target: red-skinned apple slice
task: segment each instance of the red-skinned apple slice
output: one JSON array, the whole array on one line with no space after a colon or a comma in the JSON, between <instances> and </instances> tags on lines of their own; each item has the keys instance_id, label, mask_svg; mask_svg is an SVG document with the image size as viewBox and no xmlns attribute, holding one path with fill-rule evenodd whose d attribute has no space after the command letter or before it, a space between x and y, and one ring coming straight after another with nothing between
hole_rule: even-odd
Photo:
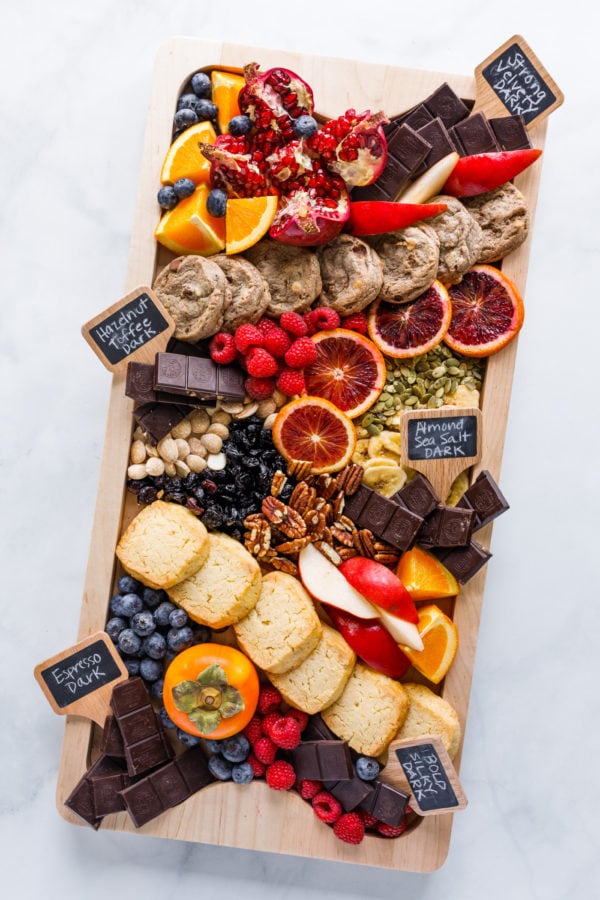
<instances>
[{"instance_id":1,"label":"red-skinned apple slice","mask_svg":"<svg viewBox=\"0 0 600 900\"><path fill-rule=\"evenodd\" d=\"M379 562L362 556L355 556L341 563L339 570L354 588L371 603L382 608L394 616L416 625L419 621L416 607L409 593L395 573Z\"/></svg>"},{"instance_id":2,"label":"red-skinned apple slice","mask_svg":"<svg viewBox=\"0 0 600 900\"><path fill-rule=\"evenodd\" d=\"M358 592L342 574L335 565L331 562L312 544L309 544L300 551L298 559L298 567L300 578L305 588L315 599L328 606L333 606L361 619L377 619L378 613L374 607L362 594Z\"/></svg>"},{"instance_id":3,"label":"red-skinned apple slice","mask_svg":"<svg viewBox=\"0 0 600 900\"><path fill-rule=\"evenodd\" d=\"M328 609L328 613L333 624L360 659L372 668L392 678L401 678L409 668L410 662L386 629L378 619L372 620L360 619L334 607Z\"/></svg>"},{"instance_id":4,"label":"red-skinned apple slice","mask_svg":"<svg viewBox=\"0 0 600 900\"><path fill-rule=\"evenodd\" d=\"M395 641L399 644L404 645L413 650L420 651L424 649L424 645L420 634L416 625L411 622L406 621L395 616L380 607L374 606L382 624L389 632Z\"/></svg>"}]
</instances>

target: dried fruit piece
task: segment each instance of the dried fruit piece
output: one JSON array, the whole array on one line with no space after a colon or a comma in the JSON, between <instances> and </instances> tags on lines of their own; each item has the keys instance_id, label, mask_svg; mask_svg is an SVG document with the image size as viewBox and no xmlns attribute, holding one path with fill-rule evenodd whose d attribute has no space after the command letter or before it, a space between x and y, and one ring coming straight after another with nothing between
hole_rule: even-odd
<instances>
[{"instance_id":1,"label":"dried fruit piece","mask_svg":"<svg viewBox=\"0 0 600 900\"><path fill-rule=\"evenodd\" d=\"M481 357L489 356L502 349L515 338L523 324L524 308L522 299L516 287L509 278L493 266L481 265L474 267L465 274L460 283L449 288L452 316L444 341L451 349L466 356Z\"/></svg>"}]
</instances>

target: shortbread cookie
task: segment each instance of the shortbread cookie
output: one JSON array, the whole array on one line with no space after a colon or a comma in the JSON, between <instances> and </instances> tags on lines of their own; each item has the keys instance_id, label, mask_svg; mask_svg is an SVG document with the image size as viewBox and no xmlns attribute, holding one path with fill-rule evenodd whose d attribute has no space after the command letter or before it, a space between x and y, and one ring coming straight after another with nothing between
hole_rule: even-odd
<instances>
[{"instance_id":1,"label":"shortbread cookie","mask_svg":"<svg viewBox=\"0 0 600 900\"><path fill-rule=\"evenodd\" d=\"M284 244L269 238L265 238L244 252L244 257L257 267L268 283L271 299L266 311L267 315L277 317L287 311L295 311L301 313L307 310L320 294L322 287L319 263L314 252L306 248Z\"/></svg>"},{"instance_id":2,"label":"shortbread cookie","mask_svg":"<svg viewBox=\"0 0 600 900\"><path fill-rule=\"evenodd\" d=\"M231 291L224 273L212 260L196 255L187 255L175 259L159 273L153 286L158 298L170 313L175 322L174 337L184 341L195 342L213 335L222 329L224 313L231 303Z\"/></svg>"},{"instance_id":3,"label":"shortbread cookie","mask_svg":"<svg viewBox=\"0 0 600 900\"><path fill-rule=\"evenodd\" d=\"M423 224L368 238L369 242L379 255L382 264L383 280L379 298L391 303L401 303L410 302L430 287L437 275L439 260L439 240L435 231L426 224Z\"/></svg>"},{"instance_id":4,"label":"shortbread cookie","mask_svg":"<svg viewBox=\"0 0 600 900\"><path fill-rule=\"evenodd\" d=\"M399 739L414 738L430 735L439 737L451 758L455 756L459 748L461 737L461 726L457 713L449 703L426 686L421 684L411 683L404 683L404 687L410 700L410 704L407 715L402 726L395 736Z\"/></svg>"},{"instance_id":5,"label":"shortbread cookie","mask_svg":"<svg viewBox=\"0 0 600 900\"><path fill-rule=\"evenodd\" d=\"M487 263L501 260L525 241L529 230L529 214L524 196L512 183L508 182L496 190L461 200L465 207L482 228L483 243L477 259L477 263Z\"/></svg>"},{"instance_id":6,"label":"shortbread cookie","mask_svg":"<svg viewBox=\"0 0 600 900\"><path fill-rule=\"evenodd\" d=\"M316 647L321 637L322 627L311 598L299 580L288 574L276 571L263 576L259 599L255 607L248 615L233 626L240 647L254 662L267 673L282 674L303 662Z\"/></svg>"},{"instance_id":7,"label":"shortbread cookie","mask_svg":"<svg viewBox=\"0 0 600 900\"><path fill-rule=\"evenodd\" d=\"M352 749L359 753L371 756L377 756L383 753L402 725L409 709L409 697L402 684L358 662L339 699L332 705L322 711L321 716L329 728L342 740L346 740Z\"/></svg>"},{"instance_id":8,"label":"shortbread cookie","mask_svg":"<svg viewBox=\"0 0 600 900\"><path fill-rule=\"evenodd\" d=\"M239 325L247 322L253 324L257 322L265 312L271 300L269 286L266 280L252 263L240 256L228 256L224 254L218 254L211 257L211 261L217 264L226 276L231 293L231 300L224 310L222 325L222 330L233 333Z\"/></svg>"},{"instance_id":9,"label":"shortbread cookie","mask_svg":"<svg viewBox=\"0 0 600 900\"><path fill-rule=\"evenodd\" d=\"M335 309L342 317L361 311L377 297L381 289L383 279L382 264L377 254L365 241L343 233L328 243L317 248L316 255L319 262L322 282L322 292L319 298L318 304Z\"/></svg>"},{"instance_id":10,"label":"shortbread cookie","mask_svg":"<svg viewBox=\"0 0 600 900\"><path fill-rule=\"evenodd\" d=\"M157 500L141 510L128 527L117 544L116 554L126 572L141 581L144 585L157 589L167 589L197 572L207 559L209 550L208 533L205 527L191 511L177 504Z\"/></svg>"},{"instance_id":11,"label":"shortbread cookie","mask_svg":"<svg viewBox=\"0 0 600 900\"><path fill-rule=\"evenodd\" d=\"M185 610L191 619L210 628L223 628L233 624L248 614L255 606L260 594L261 574L259 565L242 544L225 534L211 533L208 538L208 557L198 572L175 585L168 592L170 599Z\"/></svg>"},{"instance_id":12,"label":"shortbread cookie","mask_svg":"<svg viewBox=\"0 0 600 900\"><path fill-rule=\"evenodd\" d=\"M322 637L313 652L300 664L284 674L280 675L269 674L269 679L280 692L285 702L309 714L315 714L335 702L341 694L353 670L356 660L356 656L339 632L322 622Z\"/></svg>"},{"instance_id":13,"label":"shortbread cookie","mask_svg":"<svg viewBox=\"0 0 600 900\"><path fill-rule=\"evenodd\" d=\"M431 198L430 203L443 203L447 205L447 210L428 220L428 225L436 231L440 246L437 279L446 285L458 283L466 271L478 262L483 243L483 233L478 223L458 199L444 194Z\"/></svg>"}]
</instances>

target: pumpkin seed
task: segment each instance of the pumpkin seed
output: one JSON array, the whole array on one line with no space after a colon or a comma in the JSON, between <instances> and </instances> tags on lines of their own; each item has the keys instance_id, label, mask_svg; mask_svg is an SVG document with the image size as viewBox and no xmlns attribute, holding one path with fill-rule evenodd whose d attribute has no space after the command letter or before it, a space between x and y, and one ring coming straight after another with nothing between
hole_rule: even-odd
<instances>
[{"instance_id":1,"label":"pumpkin seed","mask_svg":"<svg viewBox=\"0 0 600 900\"><path fill-rule=\"evenodd\" d=\"M417 397L413 395L412 395L405 400L405 405L409 406L413 406L417 405L418 401Z\"/></svg>"},{"instance_id":2,"label":"pumpkin seed","mask_svg":"<svg viewBox=\"0 0 600 900\"><path fill-rule=\"evenodd\" d=\"M379 435L383 430L383 424L380 422L375 422L368 426L367 430L370 436L374 436Z\"/></svg>"}]
</instances>

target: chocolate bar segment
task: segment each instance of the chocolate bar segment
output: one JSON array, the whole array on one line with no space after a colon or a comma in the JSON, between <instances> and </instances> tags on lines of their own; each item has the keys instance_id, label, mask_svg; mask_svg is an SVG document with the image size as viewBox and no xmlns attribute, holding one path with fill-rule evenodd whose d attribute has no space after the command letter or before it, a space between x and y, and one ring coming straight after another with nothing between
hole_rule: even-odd
<instances>
[{"instance_id":1,"label":"chocolate bar segment","mask_svg":"<svg viewBox=\"0 0 600 900\"><path fill-rule=\"evenodd\" d=\"M344 512L358 527L368 529L376 535L398 549L405 550L411 546L423 522L423 518L393 500L384 497L365 485L361 485L356 493L345 500Z\"/></svg>"},{"instance_id":2,"label":"chocolate bar segment","mask_svg":"<svg viewBox=\"0 0 600 900\"><path fill-rule=\"evenodd\" d=\"M332 783L325 783L324 786L341 804L345 812L349 812L370 801L378 788L371 782L362 781L358 776L354 775L351 779Z\"/></svg>"},{"instance_id":3,"label":"chocolate bar segment","mask_svg":"<svg viewBox=\"0 0 600 900\"><path fill-rule=\"evenodd\" d=\"M390 785L378 779L374 784L375 790L361 804L361 808L370 813L380 821L392 826L397 827L403 820L409 799L409 795Z\"/></svg>"},{"instance_id":4,"label":"chocolate bar segment","mask_svg":"<svg viewBox=\"0 0 600 900\"><path fill-rule=\"evenodd\" d=\"M390 503L389 506L397 506L391 517L380 535L382 539L396 548L402 550L407 550L412 546L423 523L423 518L419 515L397 504Z\"/></svg>"},{"instance_id":5,"label":"chocolate bar segment","mask_svg":"<svg viewBox=\"0 0 600 900\"><path fill-rule=\"evenodd\" d=\"M447 129L439 117L432 120L422 127L418 129L418 134L431 144L431 149L424 160L421 168L423 171L431 167L440 160L456 150L455 146Z\"/></svg>"},{"instance_id":6,"label":"chocolate bar segment","mask_svg":"<svg viewBox=\"0 0 600 900\"><path fill-rule=\"evenodd\" d=\"M470 580L483 566L491 558L492 554L475 541L471 541L467 547L450 549L434 549L433 552L443 564L456 578L462 585Z\"/></svg>"},{"instance_id":7,"label":"chocolate bar segment","mask_svg":"<svg viewBox=\"0 0 600 900\"><path fill-rule=\"evenodd\" d=\"M352 778L354 773L350 752L346 742L336 739L318 739L313 741L303 740L291 753L294 768L298 780L315 780L336 782Z\"/></svg>"},{"instance_id":8,"label":"chocolate bar segment","mask_svg":"<svg viewBox=\"0 0 600 900\"><path fill-rule=\"evenodd\" d=\"M133 416L137 423L152 442L156 444L189 414L189 408L167 403L148 403L134 409Z\"/></svg>"},{"instance_id":9,"label":"chocolate bar segment","mask_svg":"<svg viewBox=\"0 0 600 900\"><path fill-rule=\"evenodd\" d=\"M488 123L487 119L483 113L475 113L457 124L451 130L450 135L460 155L465 156L498 151L499 147L494 134Z\"/></svg>"},{"instance_id":10,"label":"chocolate bar segment","mask_svg":"<svg viewBox=\"0 0 600 900\"><path fill-rule=\"evenodd\" d=\"M460 547L468 545L471 539L475 519L475 515L472 509L444 506L438 506L425 520L418 534L418 543L433 547Z\"/></svg>"},{"instance_id":11,"label":"chocolate bar segment","mask_svg":"<svg viewBox=\"0 0 600 900\"><path fill-rule=\"evenodd\" d=\"M118 794L114 797L115 789L120 791L126 782L122 779L126 778L122 765L102 753L82 777L66 800L65 805L95 829L99 828L105 813L122 810L123 806ZM99 782L96 790L97 798L94 792L94 782ZM99 810L96 806L96 799L100 806Z\"/></svg>"},{"instance_id":12,"label":"chocolate bar segment","mask_svg":"<svg viewBox=\"0 0 600 900\"><path fill-rule=\"evenodd\" d=\"M110 715L106 717L103 731L101 744L100 748L101 754L116 758L124 758L125 754L125 749L121 733L114 716Z\"/></svg>"},{"instance_id":13,"label":"chocolate bar segment","mask_svg":"<svg viewBox=\"0 0 600 900\"><path fill-rule=\"evenodd\" d=\"M440 118L443 123L448 129L455 125L469 115L469 109L450 86L447 82L445 82L424 100L424 105L434 118Z\"/></svg>"},{"instance_id":14,"label":"chocolate bar segment","mask_svg":"<svg viewBox=\"0 0 600 900\"><path fill-rule=\"evenodd\" d=\"M244 374L241 368L235 364L220 366L214 363L210 357L190 356L177 353L162 352L156 354L154 374L154 389L158 392L168 392L186 397L195 397L208 402L220 398L238 401L243 401L245 397Z\"/></svg>"},{"instance_id":15,"label":"chocolate bar segment","mask_svg":"<svg viewBox=\"0 0 600 900\"><path fill-rule=\"evenodd\" d=\"M489 471L483 470L458 503L458 507L473 510L475 518L474 530L478 530L488 524L510 508L508 503Z\"/></svg>"},{"instance_id":16,"label":"chocolate bar segment","mask_svg":"<svg viewBox=\"0 0 600 900\"><path fill-rule=\"evenodd\" d=\"M404 505L412 512L424 518L428 515L435 509L439 502L439 498L427 478L419 472L411 480L406 483L391 499Z\"/></svg>"},{"instance_id":17,"label":"chocolate bar segment","mask_svg":"<svg viewBox=\"0 0 600 900\"><path fill-rule=\"evenodd\" d=\"M133 776L143 774L149 770L169 761L174 754L164 732L163 727L151 704L149 695L142 679L138 677L120 683L114 688L111 698L111 707L123 738L128 775Z\"/></svg>"},{"instance_id":18,"label":"chocolate bar segment","mask_svg":"<svg viewBox=\"0 0 600 900\"><path fill-rule=\"evenodd\" d=\"M489 119L489 124L501 149L507 151L532 148L532 144L526 126L524 117L521 115L511 115Z\"/></svg>"},{"instance_id":19,"label":"chocolate bar segment","mask_svg":"<svg viewBox=\"0 0 600 900\"><path fill-rule=\"evenodd\" d=\"M388 137L388 158L386 166L382 174L373 185L357 188L352 193L352 200L369 200L373 199L394 200L405 188L431 149L431 145L412 128L403 122L399 127L395 128Z\"/></svg>"}]
</instances>

